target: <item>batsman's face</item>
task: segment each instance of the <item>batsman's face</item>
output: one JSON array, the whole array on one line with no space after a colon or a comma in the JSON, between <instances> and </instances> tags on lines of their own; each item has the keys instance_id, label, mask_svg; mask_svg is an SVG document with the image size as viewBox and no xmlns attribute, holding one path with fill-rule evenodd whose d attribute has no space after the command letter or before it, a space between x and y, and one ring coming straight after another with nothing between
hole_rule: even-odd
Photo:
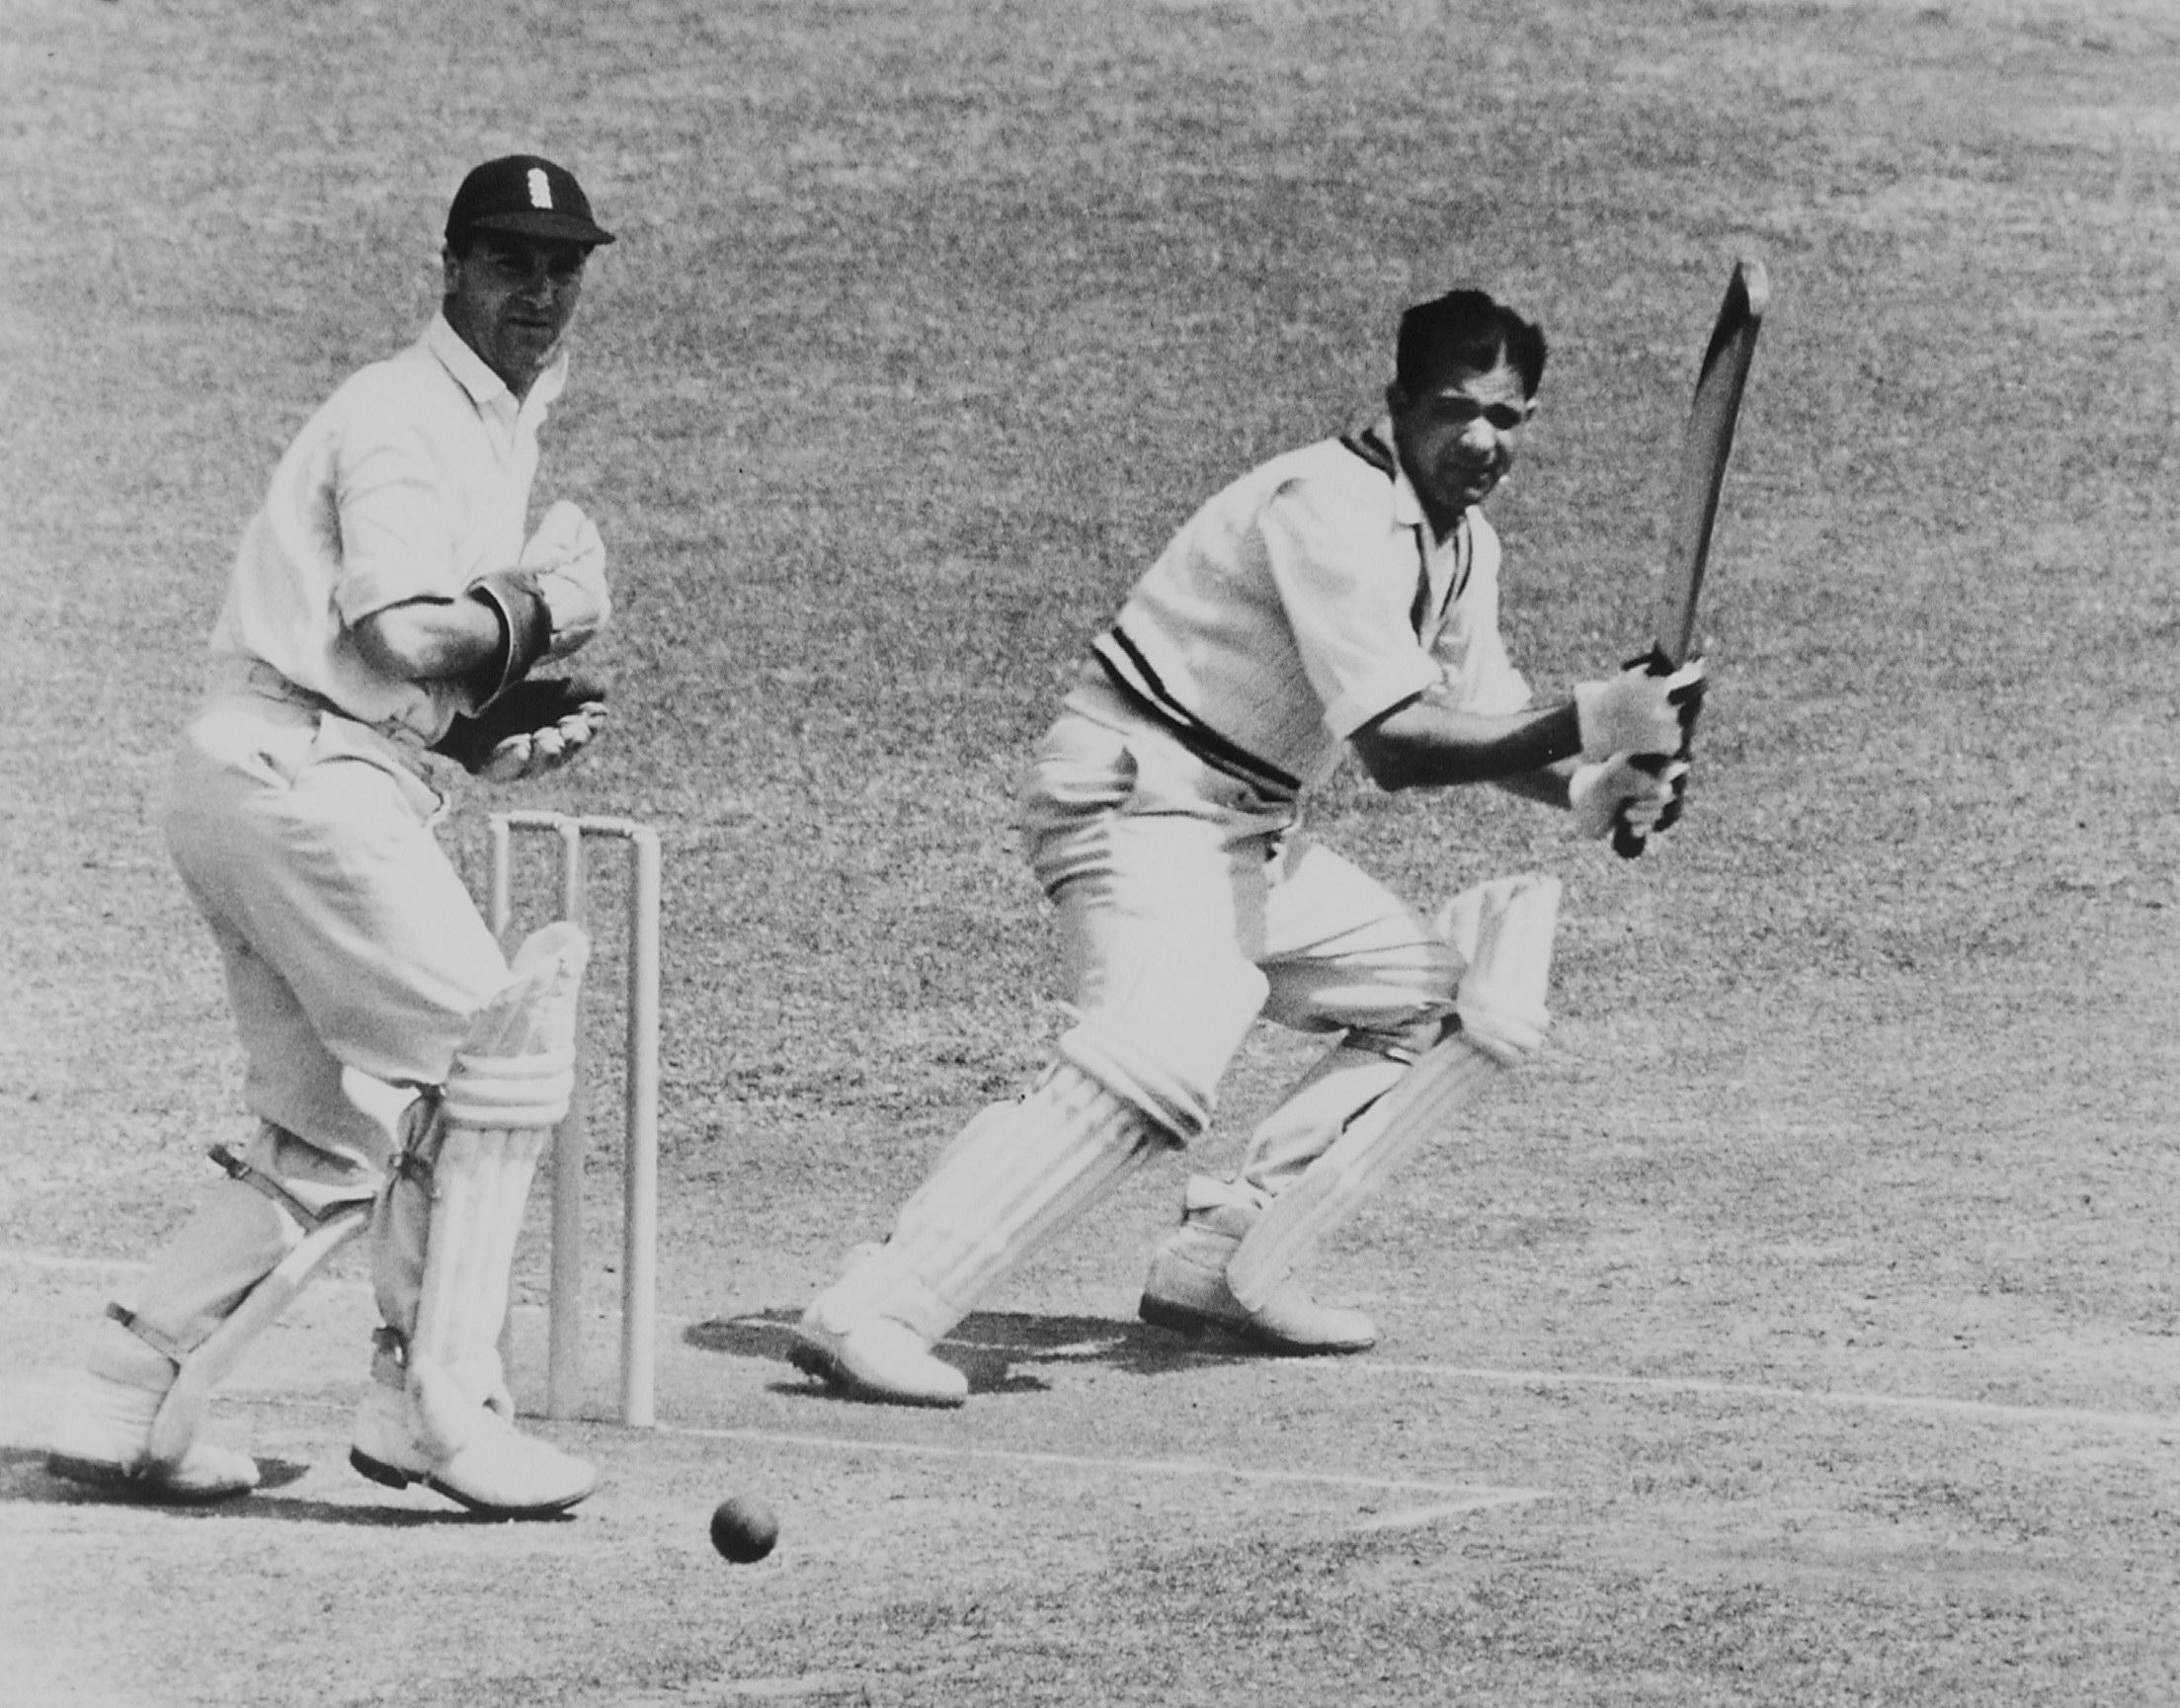
<instances>
[{"instance_id":1,"label":"batsman's face","mask_svg":"<svg viewBox=\"0 0 2180 1708\"><path fill-rule=\"evenodd\" d=\"M1387 391L1394 435L1403 465L1437 529L1443 533L1465 509L1484 500L1500 482L1515 463L1516 434L1534 416L1536 403L1525 394L1519 372L1503 362L1486 372L1448 373L1413 397L1396 384Z\"/></svg>"},{"instance_id":2,"label":"batsman's face","mask_svg":"<svg viewBox=\"0 0 2180 1708\"><path fill-rule=\"evenodd\" d=\"M548 362L573 316L581 294L587 249L579 244L505 233L478 232L466 256L444 255L444 312L450 325L519 397L525 395Z\"/></svg>"}]
</instances>

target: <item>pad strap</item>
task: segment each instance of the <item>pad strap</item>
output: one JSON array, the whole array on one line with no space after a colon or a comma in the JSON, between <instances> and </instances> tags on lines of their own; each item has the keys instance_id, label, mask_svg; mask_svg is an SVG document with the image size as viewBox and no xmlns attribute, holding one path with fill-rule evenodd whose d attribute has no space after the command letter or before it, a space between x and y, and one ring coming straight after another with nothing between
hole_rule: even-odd
<instances>
[{"instance_id":1,"label":"pad strap","mask_svg":"<svg viewBox=\"0 0 2180 1708\"><path fill-rule=\"evenodd\" d=\"M114 1301L106 1307L105 1315L179 1367L188 1358L191 1348L185 1347L177 1341L143 1323L133 1311Z\"/></svg>"},{"instance_id":2,"label":"pad strap","mask_svg":"<svg viewBox=\"0 0 2180 1708\"><path fill-rule=\"evenodd\" d=\"M207 1154L230 1178L266 1196L284 1210L306 1229L314 1229L354 1206L352 1200L337 1201L322 1209L315 1209L290 1191L275 1177L257 1168L224 1144L211 1147Z\"/></svg>"}]
</instances>

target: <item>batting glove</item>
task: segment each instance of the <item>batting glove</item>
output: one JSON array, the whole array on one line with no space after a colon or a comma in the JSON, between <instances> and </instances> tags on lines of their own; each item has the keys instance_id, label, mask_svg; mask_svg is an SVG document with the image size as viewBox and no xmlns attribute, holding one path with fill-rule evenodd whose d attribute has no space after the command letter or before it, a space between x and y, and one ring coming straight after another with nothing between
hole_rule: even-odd
<instances>
[{"instance_id":1,"label":"batting glove","mask_svg":"<svg viewBox=\"0 0 2180 1708\"><path fill-rule=\"evenodd\" d=\"M1577 766L1569 782L1570 806L1575 833L1589 839L1603 838L1622 825L1645 836L1667 828L1678 819L1689 764L1679 758L1661 764L1654 758L1622 754L1600 763Z\"/></svg>"},{"instance_id":2,"label":"batting glove","mask_svg":"<svg viewBox=\"0 0 2180 1708\"><path fill-rule=\"evenodd\" d=\"M1706 675L1700 658L1673 670L1660 653L1655 653L1628 666L1613 679L1578 684L1574 691L1583 760L1599 764L1622 754L1677 755L1682 752L1702 701Z\"/></svg>"}]
</instances>

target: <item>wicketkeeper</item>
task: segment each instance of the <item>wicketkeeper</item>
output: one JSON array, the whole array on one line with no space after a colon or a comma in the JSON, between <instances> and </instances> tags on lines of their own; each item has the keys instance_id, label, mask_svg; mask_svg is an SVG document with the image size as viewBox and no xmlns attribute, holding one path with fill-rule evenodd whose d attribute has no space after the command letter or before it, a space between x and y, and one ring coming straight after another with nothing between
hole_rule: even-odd
<instances>
[{"instance_id":1,"label":"wicketkeeper","mask_svg":"<svg viewBox=\"0 0 2180 1708\"><path fill-rule=\"evenodd\" d=\"M499 782L539 775L571 761L596 734L606 709L595 687L531 672L584 646L608 619L605 551L594 526L564 502L527 527L540 425L566 379L562 344L593 250L612 241L567 169L522 154L481 164L459 185L444 225L443 307L415 345L345 382L294 438L241 540L211 642L208 692L180 745L164 830L184 882L216 938L246 1059L244 1100L258 1127L247 1145L213 1151L222 1173L124 1308L117 1304L95 1332L76 1404L58 1423L47 1461L57 1475L157 1501L200 1502L246 1494L259 1480L253 1460L199 1438L205 1397L246 1346L343 1244L369 1228L382 1326L350 1456L359 1471L389 1486L422 1482L474 1509L517 1517L563 1511L594 1489L592 1467L517 1427L498 1357L516 1237L538 1152L569 1100L585 935L571 925L536 932L509 963L438 842L441 758Z\"/></svg>"},{"instance_id":2,"label":"wicketkeeper","mask_svg":"<svg viewBox=\"0 0 2180 1708\"><path fill-rule=\"evenodd\" d=\"M1278 456L1217 494L1180 529L1101 635L1035 755L1020 800L1027 854L1065 932L1074 1021L1027 1094L972 1118L899 1213L888 1238L816 1298L798 1327L796 1360L860 1399L945 1407L963 1402L965 1377L930 1350L1003 1273L1079 1217L1148 1156L1201 1136L1231 1058L1259 1015L1333 1041L1251 1140L1234 1179L1190 1178L1179 1226L1154 1257L1139 1310L1149 1322L1284 1353L1355 1352L1374 1344L1377 1329L1361 1312L1319 1304L1296 1273L1315 1245L1485 1088L1540 1045L1559 885L1545 876L1512 876L1466 891L1429 923L1361 870L1300 830L1302 798L1351 750L1385 789L1491 783L1570 810L1583 835L1605 837L1618 819L1664 831L1678 814L1703 670L1641 665L1577 687L1569 701L1537 710L1498 634L1499 540L1478 507L1505 475L1533 411L1548 350L1539 328L1480 290L1457 290L1404 314L1385 415L1369 429Z\"/></svg>"}]
</instances>

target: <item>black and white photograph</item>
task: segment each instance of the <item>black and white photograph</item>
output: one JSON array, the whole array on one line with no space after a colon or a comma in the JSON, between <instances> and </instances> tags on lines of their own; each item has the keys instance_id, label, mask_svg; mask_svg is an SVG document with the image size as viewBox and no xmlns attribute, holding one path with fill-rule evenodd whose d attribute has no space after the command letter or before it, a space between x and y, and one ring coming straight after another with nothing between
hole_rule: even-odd
<instances>
[{"instance_id":1,"label":"black and white photograph","mask_svg":"<svg viewBox=\"0 0 2180 1708\"><path fill-rule=\"evenodd\" d=\"M0 1698L15 1708L2149 1708L2180 1704L2180 33L2168 0L0 0Z\"/></svg>"}]
</instances>

